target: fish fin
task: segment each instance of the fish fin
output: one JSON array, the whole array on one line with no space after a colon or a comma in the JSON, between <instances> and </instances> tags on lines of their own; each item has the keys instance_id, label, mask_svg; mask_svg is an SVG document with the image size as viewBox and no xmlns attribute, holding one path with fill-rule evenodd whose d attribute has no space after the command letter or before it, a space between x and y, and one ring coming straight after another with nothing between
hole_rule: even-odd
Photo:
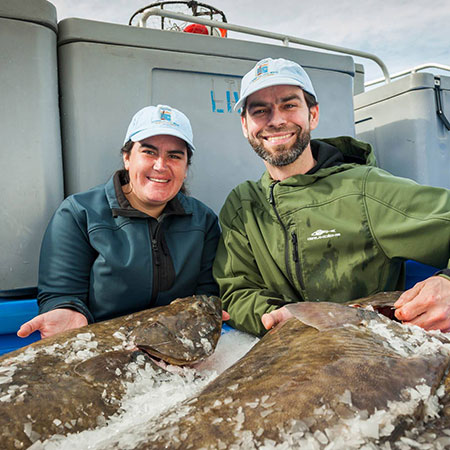
<instances>
[{"instance_id":1,"label":"fish fin","mask_svg":"<svg viewBox=\"0 0 450 450\"><path fill-rule=\"evenodd\" d=\"M337 328L350 324L357 325L366 320L380 320L377 313L359 308L355 308L331 302L298 302L300 303L291 304L284 306L291 314L306 325L313 327L320 331Z\"/></svg>"}]
</instances>

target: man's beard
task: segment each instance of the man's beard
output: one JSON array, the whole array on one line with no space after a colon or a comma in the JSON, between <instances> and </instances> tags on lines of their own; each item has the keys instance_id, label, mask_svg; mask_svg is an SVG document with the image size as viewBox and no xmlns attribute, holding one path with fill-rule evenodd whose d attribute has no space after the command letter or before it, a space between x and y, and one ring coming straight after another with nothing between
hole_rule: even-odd
<instances>
[{"instance_id":1,"label":"man's beard","mask_svg":"<svg viewBox=\"0 0 450 450\"><path fill-rule=\"evenodd\" d=\"M311 139L310 130L302 130L300 126L296 126L297 138L294 144L289 147L285 145L280 145L274 148L271 153L264 148L264 142L262 138L258 139L249 137L248 140L256 153L264 160L271 165L279 167L289 165L298 159L298 158L308 146ZM285 130L276 130L280 132Z\"/></svg>"}]
</instances>

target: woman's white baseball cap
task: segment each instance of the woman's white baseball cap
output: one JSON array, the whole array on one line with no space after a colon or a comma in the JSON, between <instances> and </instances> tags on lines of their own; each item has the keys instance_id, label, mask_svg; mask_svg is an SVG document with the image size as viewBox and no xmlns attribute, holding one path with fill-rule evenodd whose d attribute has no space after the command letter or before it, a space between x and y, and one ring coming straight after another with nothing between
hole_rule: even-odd
<instances>
[{"instance_id":1,"label":"woman's white baseball cap","mask_svg":"<svg viewBox=\"0 0 450 450\"><path fill-rule=\"evenodd\" d=\"M240 97L234 108L236 111L244 105L247 97L259 90L272 86L279 85L293 85L298 86L303 90L313 96L317 102L317 97L311 81L305 70L298 64L292 61L281 58L276 59L266 58L257 63L242 79L240 93Z\"/></svg>"},{"instance_id":2,"label":"woman's white baseball cap","mask_svg":"<svg viewBox=\"0 0 450 450\"><path fill-rule=\"evenodd\" d=\"M140 141L149 137L160 135L169 135L177 137L185 141L193 153L195 151L192 128L189 119L183 113L176 109L166 105L158 105L145 107L137 112L133 117L129 125L126 135L124 143L130 140L134 142Z\"/></svg>"}]
</instances>

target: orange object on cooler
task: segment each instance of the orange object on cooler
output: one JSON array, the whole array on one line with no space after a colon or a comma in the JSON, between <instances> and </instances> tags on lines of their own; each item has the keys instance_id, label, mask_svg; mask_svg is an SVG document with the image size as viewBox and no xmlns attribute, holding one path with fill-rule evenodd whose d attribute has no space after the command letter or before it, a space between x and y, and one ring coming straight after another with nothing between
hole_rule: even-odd
<instances>
[{"instance_id":1,"label":"orange object on cooler","mask_svg":"<svg viewBox=\"0 0 450 450\"><path fill-rule=\"evenodd\" d=\"M182 30L185 32L198 34L209 35L209 34L208 30L206 26L201 24L189 24Z\"/></svg>"}]
</instances>

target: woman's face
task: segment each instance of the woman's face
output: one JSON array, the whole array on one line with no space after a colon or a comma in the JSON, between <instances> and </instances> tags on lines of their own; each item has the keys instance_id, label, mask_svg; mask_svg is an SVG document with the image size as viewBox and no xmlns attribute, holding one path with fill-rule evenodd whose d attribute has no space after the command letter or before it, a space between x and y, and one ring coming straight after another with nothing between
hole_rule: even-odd
<instances>
[{"instance_id":1,"label":"woman's face","mask_svg":"<svg viewBox=\"0 0 450 450\"><path fill-rule=\"evenodd\" d=\"M138 209L150 210L155 207L158 209L165 206L165 204L177 195L187 175L188 160L186 143L182 139L169 135L160 135L147 138L134 144L130 152L123 154L124 165L129 174L130 179L132 203Z\"/></svg>"}]
</instances>

